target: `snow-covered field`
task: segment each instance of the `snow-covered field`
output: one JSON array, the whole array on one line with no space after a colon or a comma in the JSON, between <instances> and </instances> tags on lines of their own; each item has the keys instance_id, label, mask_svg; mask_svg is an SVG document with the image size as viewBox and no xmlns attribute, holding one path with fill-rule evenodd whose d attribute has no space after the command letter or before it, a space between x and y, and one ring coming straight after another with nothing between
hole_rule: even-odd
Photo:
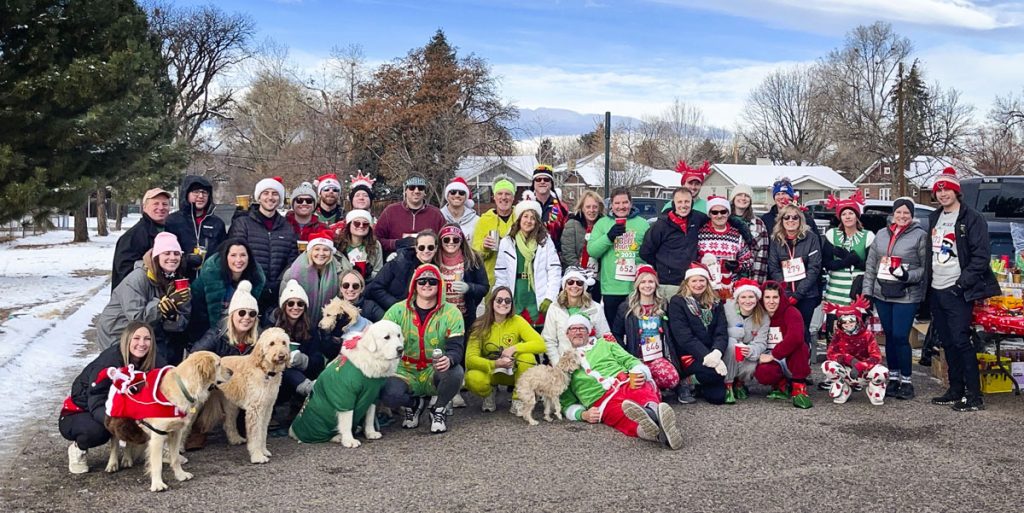
<instances>
[{"instance_id":1,"label":"snow-covered field","mask_svg":"<svg viewBox=\"0 0 1024 513\"><path fill-rule=\"evenodd\" d=\"M114 247L121 231L99 238L91 232L91 242L72 245L73 232L69 231L54 231L45 234L17 239L0 245L0 376L0 432L12 434L21 423L45 417L45 413L38 408L57 408L70 389L69 377L95 356L95 350L85 337L95 317L105 306L109 298L109 281ZM4 437L0 442L0 452L6 452L13 437ZM137 215L127 219L122 226L126 229L139 219Z\"/></svg>"}]
</instances>

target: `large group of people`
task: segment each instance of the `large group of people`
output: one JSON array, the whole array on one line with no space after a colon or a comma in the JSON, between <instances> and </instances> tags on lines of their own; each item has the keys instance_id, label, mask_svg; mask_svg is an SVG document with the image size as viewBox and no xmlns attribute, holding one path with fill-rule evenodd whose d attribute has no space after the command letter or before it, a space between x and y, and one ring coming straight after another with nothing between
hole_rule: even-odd
<instances>
[{"instance_id":1,"label":"large group of people","mask_svg":"<svg viewBox=\"0 0 1024 513\"><path fill-rule=\"evenodd\" d=\"M594 191L584 191L571 211L555 187L552 167L537 166L530 189L519 195L512 181L500 177L490 187L495 207L478 216L468 184L458 177L445 187L441 209L426 202L427 181L417 176L405 180L402 200L373 215L374 180L359 172L348 185L348 205L342 201L342 182L332 173L291 190L291 209L284 212L285 188L280 178L264 178L255 185L250 204L239 204L229 227L213 213L213 186L203 177L187 176L180 186L180 210L170 214L170 192L154 188L143 195L142 219L119 239L113 262L113 293L97 324L101 355L77 377L60 418L60 431L68 440L71 472L84 471L84 451L105 442L101 390L90 386L99 367L133 364L140 370L180 362L189 351L207 350L223 356L249 353L263 328L280 327L289 335L294 347L278 401L302 400L346 339L383 318L400 325L406 344L397 373L382 386L378 402L394 411L403 428L416 428L426 413L431 433L447 432L452 407L464 406L461 389L481 398L483 411L496 411L500 387L514 387L522 374L536 365L554 365L567 356L580 359L561 402L567 419L609 425L626 434L678 447L679 430L663 398L728 405L748 399L753 381L770 388L769 398L784 399L801 409L813 406L808 387L819 335L810 329L814 312L823 306L828 345L822 387L836 404L847 401L853 390L865 389L872 404L914 397L908 334L919 307L928 299L949 366L950 388L931 402L967 412L983 408L969 323L972 302L1000 293L990 267L985 219L960 201L959 181L950 167L936 180L933 192L939 204L926 227L914 218L914 200L897 198L890 223L875 235L862 227L863 198L831 198L837 226L820 235L787 178L774 182L770 212L755 216L752 189L740 183L727 197L699 195L709 167L692 168L680 163L681 183L656 221L639 217L628 188L610 190L607 203ZM338 297L354 307L351 316L320 328L325 306ZM885 366L865 317L876 311L886 338ZM522 406L513 391L510 410L517 414Z\"/></svg>"}]
</instances>

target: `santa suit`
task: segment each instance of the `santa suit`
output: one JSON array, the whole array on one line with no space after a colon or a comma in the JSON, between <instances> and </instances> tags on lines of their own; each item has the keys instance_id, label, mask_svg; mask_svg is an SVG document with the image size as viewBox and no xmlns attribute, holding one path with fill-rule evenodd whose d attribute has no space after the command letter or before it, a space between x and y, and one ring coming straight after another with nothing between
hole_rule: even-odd
<instances>
[{"instance_id":1,"label":"santa suit","mask_svg":"<svg viewBox=\"0 0 1024 513\"><path fill-rule=\"evenodd\" d=\"M119 368L109 368L102 371L97 378L97 383L107 380L112 380L106 404L107 417L117 417L134 419L184 417L186 413L169 401L159 389L166 372L175 367L169 366L151 370L147 372L135 371L132 365Z\"/></svg>"}]
</instances>

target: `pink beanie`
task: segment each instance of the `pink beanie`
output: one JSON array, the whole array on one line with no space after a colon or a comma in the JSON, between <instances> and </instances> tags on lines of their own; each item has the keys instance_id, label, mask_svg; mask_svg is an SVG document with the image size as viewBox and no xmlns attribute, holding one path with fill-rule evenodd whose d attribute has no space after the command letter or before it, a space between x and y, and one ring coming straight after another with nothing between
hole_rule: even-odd
<instances>
[{"instance_id":1,"label":"pink beanie","mask_svg":"<svg viewBox=\"0 0 1024 513\"><path fill-rule=\"evenodd\" d=\"M168 232L161 232L155 237L152 250L152 254L155 256L166 252L175 251L181 253L182 251L179 243L175 235Z\"/></svg>"}]
</instances>

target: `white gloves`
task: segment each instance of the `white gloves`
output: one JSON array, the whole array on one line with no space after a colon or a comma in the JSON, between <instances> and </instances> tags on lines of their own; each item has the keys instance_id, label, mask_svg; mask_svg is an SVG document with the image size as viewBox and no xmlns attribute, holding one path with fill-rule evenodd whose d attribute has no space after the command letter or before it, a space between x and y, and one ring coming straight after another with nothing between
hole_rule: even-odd
<instances>
[{"instance_id":1,"label":"white gloves","mask_svg":"<svg viewBox=\"0 0 1024 513\"><path fill-rule=\"evenodd\" d=\"M712 368L716 368L720 364L722 364L722 354L719 350L715 349L709 353L705 356L702 363L706 367ZM724 363L723 366L724 369Z\"/></svg>"},{"instance_id":2,"label":"white gloves","mask_svg":"<svg viewBox=\"0 0 1024 513\"><path fill-rule=\"evenodd\" d=\"M300 370L305 371L308 365L309 361L308 356L298 350L291 351L291 367Z\"/></svg>"},{"instance_id":3,"label":"white gloves","mask_svg":"<svg viewBox=\"0 0 1024 513\"><path fill-rule=\"evenodd\" d=\"M458 294L465 294L468 290L468 285L463 281L452 281L451 284L452 291Z\"/></svg>"},{"instance_id":4,"label":"white gloves","mask_svg":"<svg viewBox=\"0 0 1024 513\"><path fill-rule=\"evenodd\" d=\"M723 377L727 375L727 368L724 362L720 361L714 366L714 369L719 375Z\"/></svg>"}]
</instances>

